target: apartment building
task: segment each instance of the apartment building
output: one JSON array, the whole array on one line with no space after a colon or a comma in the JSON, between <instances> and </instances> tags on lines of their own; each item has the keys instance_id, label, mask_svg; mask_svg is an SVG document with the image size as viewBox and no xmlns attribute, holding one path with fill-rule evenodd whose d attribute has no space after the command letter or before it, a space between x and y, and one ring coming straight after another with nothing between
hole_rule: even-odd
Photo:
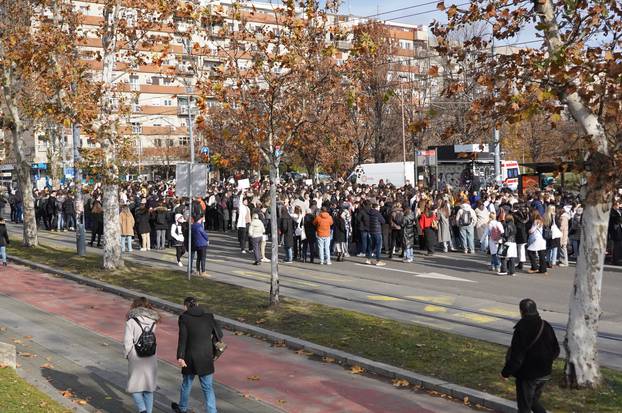
<instances>
[{"instance_id":1,"label":"apartment building","mask_svg":"<svg viewBox=\"0 0 622 413\"><path fill-rule=\"evenodd\" d=\"M135 137L137 168L135 174L148 175L161 172L163 167L173 168L176 163L186 160L189 156L189 114L197 115L194 86L197 76L207 76L220 62L218 47L225 45L226 39L214 34L220 31L218 27L205 28L212 31L210 36L197 36L191 40L200 44L210 53L197 56L187 54L183 39L175 35L172 29L163 26L163 33L172 36L171 51L163 65L147 64L132 67L130 62L119 59L115 68L114 78L120 92L117 104L123 103L131 107L131 115L126 119L122 133ZM414 59L429 44L427 27L385 22L386 27L395 44L394 62L391 66L391 76L398 76L402 79L415 80L423 71L424 60ZM92 68L94 81L101 77L102 63L96 56L102 48L98 30L102 21L103 5L96 0L76 0L75 9L82 15L82 29L88 38L81 46L81 58ZM246 2L244 11L250 27L263 27L276 33L279 29L270 3ZM49 162L50 142L46 138L46 129L42 128L33 146L33 175L43 176L46 172L45 165ZM69 167L71 163L73 150L71 132L68 128L62 132L59 142L62 147L60 159ZM370 20L354 16L334 15L329 17L333 23L349 29ZM351 47L350 41L338 42L339 54L335 57L343 62L348 59ZM200 6L219 5L226 7L232 4L231 0L217 1L195 0ZM240 21L224 20L231 32L239 31ZM91 147L95 145L87 136L81 136L82 147ZM156 51L142 50L147 62ZM131 20L132 16L130 11L124 18ZM176 21L179 29L185 22ZM208 101L208 105L216 103Z\"/></svg>"}]
</instances>

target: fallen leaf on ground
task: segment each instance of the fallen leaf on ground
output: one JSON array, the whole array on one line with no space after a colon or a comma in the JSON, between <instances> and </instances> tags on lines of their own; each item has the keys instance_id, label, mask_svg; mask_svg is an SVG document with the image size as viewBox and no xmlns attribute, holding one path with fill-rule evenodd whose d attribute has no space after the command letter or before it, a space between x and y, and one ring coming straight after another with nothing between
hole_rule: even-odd
<instances>
[{"instance_id":1,"label":"fallen leaf on ground","mask_svg":"<svg viewBox=\"0 0 622 413\"><path fill-rule=\"evenodd\" d=\"M233 335L238 336L244 335L246 333L239 331L235 331L234 330Z\"/></svg>"},{"instance_id":2,"label":"fallen leaf on ground","mask_svg":"<svg viewBox=\"0 0 622 413\"><path fill-rule=\"evenodd\" d=\"M352 374L361 374L365 371L364 370L362 367L355 365L356 366L352 366L350 370Z\"/></svg>"},{"instance_id":3,"label":"fallen leaf on ground","mask_svg":"<svg viewBox=\"0 0 622 413\"><path fill-rule=\"evenodd\" d=\"M42 365L41 368L49 369L53 369L55 367L50 363L46 363Z\"/></svg>"},{"instance_id":4,"label":"fallen leaf on ground","mask_svg":"<svg viewBox=\"0 0 622 413\"><path fill-rule=\"evenodd\" d=\"M255 321L255 324L262 324L266 322L267 321L263 318L260 319Z\"/></svg>"},{"instance_id":5,"label":"fallen leaf on ground","mask_svg":"<svg viewBox=\"0 0 622 413\"><path fill-rule=\"evenodd\" d=\"M36 357L36 354L34 354L27 352L18 352L18 355L21 357L29 358L34 357Z\"/></svg>"},{"instance_id":6,"label":"fallen leaf on ground","mask_svg":"<svg viewBox=\"0 0 622 413\"><path fill-rule=\"evenodd\" d=\"M13 342L15 344L22 344L22 340L16 339L14 339Z\"/></svg>"},{"instance_id":7,"label":"fallen leaf on ground","mask_svg":"<svg viewBox=\"0 0 622 413\"><path fill-rule=\"evenodd\" d=\"M301 350L296 351L296 354L303 356L309 356L313 354L312 352L307 351L303 349L299 349Z\"/></svg>"},{"instance_id":8,"label":"fallen leaf on ground","mask_svg":"<svg viewBox=\"0 0 622 413\"><path fill-rule=\"evenodd\" d=\"M0 332L4 332L8 329L6 327L0 327Z\"/></svg>"},{"instance_id":9,"label":"fallen leaf on ground","mask_svg":"<svg viewBox=\"0 0 622 413\"><path fill-rule=\"evenodd\" d=\"M260 379L260 377L256 375L252 375L252 376L247 377L247 380L252 381L259 381Z\"/></svg>"},{"instance_id":10,"label":"fallen leaf on ground","mask_svg":"<svg viewBox=\"0 0 622 413\"><path fill-rule=\"evenodd\" d=\"M39 403L39 407L43 407L42 408L46 407L48 403L46 401L42 401Z\"/></svg>"},{"instance_id":11,"label":"fallen leaf on ground","mask_svg":"<svg viewBox=\"0 0 622 413\"><path fill-rule=\"evenodd\" d=\"M278 400L277 401L278 404L284 404L288 402L285 400L280 399Z\"/></svg>"},{"instance_id":12,"label":"fallen leaf on ground","mask_svg":"<svg viewBox=\"0 0 622 413\"><path fill-rule=\"evenodd\" d=\"M31 336L24 336L23 339L30 340L32 340L33 337Z\"/></svg>"},{"instance_id":13,"label":"fallen leaf on ground","mask_svg":"<svg viewBox=\"0 0 622 413\"><path fill-rule=\"evenodd\" d=\"M0 369L4 369L8 367L8 365L0 363Z\"/></svg>"},{"instance_id":14,"label":"fallen leaf on ground","mask_svg":"<svg viewBox=\"0 0 622 413\"><path fill-rule=\"evenodd\" d=\"M470 404L469 403L469 397L467 396L465 396L463 400L463 403L466 405Z\"/></svg>"},{"instance_id":15,"label":"fallen leaf on ground","mask_svg":"<svg viewBox=\"0 0 622 413\"><path fill-rule=\"evenodd\" d=\"M286 347L287 345L285 341L281 340L274 342L273 345L275 347Z\"/></svg>"},{"instance_id":16,"label":"fallen leaf on ground","mask_svg":"<svg viewBox=\"0 0 622 413\"><path fill-rule=\"evenodd\" d=\"M392 382L393 386L398 387L406 387L410 385L410 384L407 380L403 379L394 379Z\"/></svg>"},{"instance_id":17,"label":"fallen leaf on ground","mask_svg":"<svg viewBox=\"0 0 622 413\"><path fill-rule=\"evenodd\" d=\"M70 398L74 397L74 396L73 392L69 389L62 392L61 393L62 396L66 398Z\"/></svg>"},{"instance_id":18,"label":"fallen leaf on ground","mask_svg":"<svg viewBox=\"0 0 622 413\"><path fill-rule=\"evenodd\" d=\"M326 356L324 356L323 358L322 356L322 361L326 363L334 363L336 360L334 358Z\"/></svg>"},{"instance_id":19,"label":"fallen leaf on ground","mask_svg":"<svg viewBox=\"0 0 622 413\"><path fill-rule=\"evenodd\" d=\"M86 405L87 403L87 401L82 399L77 399L79 400L75 400L76 403L80 405Z\"/></svg>"}]
</instances>

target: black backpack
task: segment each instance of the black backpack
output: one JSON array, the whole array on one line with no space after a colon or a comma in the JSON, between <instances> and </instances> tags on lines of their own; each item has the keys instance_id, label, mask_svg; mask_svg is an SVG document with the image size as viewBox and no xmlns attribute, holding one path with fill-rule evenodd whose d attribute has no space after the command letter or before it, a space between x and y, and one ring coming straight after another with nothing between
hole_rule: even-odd
<instances>
[{"instance_id":1,"label":"black backpack","mask_svg":"<svg viewBox=\"0 0 622 413\"><path fill-rule=\"evenodd\" d=\"M156 342L156 337L153 331L154 325L155 327L155 322L147 329L144 328L136 317L131 318L138 324L142 331L140 336L134 345L134 347L138 357L149 357L155 355L157 343Z\"/></svg>"}]
</instances>

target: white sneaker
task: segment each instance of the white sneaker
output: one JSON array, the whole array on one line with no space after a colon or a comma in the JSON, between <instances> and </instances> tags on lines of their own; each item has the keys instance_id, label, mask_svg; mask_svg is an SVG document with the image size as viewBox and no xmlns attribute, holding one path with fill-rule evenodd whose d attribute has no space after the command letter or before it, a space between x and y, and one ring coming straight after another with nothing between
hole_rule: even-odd
<instances>
[{"instance_id":1,"label":"white sneaker","mask_svg":"<svg viewBox=\"0 0 622 413\"><path fill-rule=\"evenodd\" d=\"M241 252L242 254L246 254L248 252L246 250L242 250Z\"/></svg>"},{"instance_id":2,"label":"white sneaker","mask_svg":"<svg viewBox=\"0 0 622 413\"><path fill-rule=\"evenodd\" d=\"M183 266L182 262L178 262L178 266L180 267L184 267Z\"/></svg>"},{"instance_id":3,"label":"white sneaker","mask_svg":"<svg viewBox=\"0 0 622 413\"><path fill-rule=\"evenodd\" d=\"M368 259L366 259L365 264L370 265L371 265L371 261Z\"/></svg>"},{"instance_id":4,"label":"white sneaker","mask_svg":"<svg viewBox=\"0 0 622 413\"><path fill-rule=\"evenodd\" d=\"M326 265L332 265L332 262L328 261L327 263L326 261Z\"/></svg>"},{"instance_id":5,"label":"white sneaker","mask_svg":"<svg viewBox=\"0 0 622 413\"><path fill-rule=\"evenodd\" d=\"M262 262L267 262L265 263L270 262L270 260L266 258L262 258L261 261Z\"/></svg>"},{"instance_id":6,"label":"white sneaker","mask_svg":"<svg viewBox=\"0 0 622 413\"><path fill-rule=\"evenodd\" d=\"M363 257L366 255L364 253L360 253L355 256L359 257Z\"/></svg>"}]
</instances>

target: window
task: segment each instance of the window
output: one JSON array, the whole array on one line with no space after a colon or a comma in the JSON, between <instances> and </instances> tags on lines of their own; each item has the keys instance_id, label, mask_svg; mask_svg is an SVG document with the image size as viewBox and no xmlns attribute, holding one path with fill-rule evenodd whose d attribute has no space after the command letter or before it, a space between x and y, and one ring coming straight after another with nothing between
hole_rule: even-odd
<instances>
[{"instance_id":1,"label":"window","mask_svg":"<svg viewBox=\"0 0 622 413\"><path fill-rule=\"evenodd\" d=\"M164 106L172 106L172 99L164 99Z\"/></svg>"},{"instance_id":2,"label":"window","mask_svg":"<svg viewBox=\"0 0 622 413\"><path fill-rule=\"evenodd\" d=\"M185 146L189 145L189 138L186 136L181 136L183 137L179 137L179 145L181 146Z\"/></svg>"},{"instance_id":3,"label":"window","mask_svg":"<svg viewBox=\"0 0 622 413\"><path fill-rule=\"evenodd\" d=\"M133 91L138 91L140 87L139 84L139 77L136 75L131 75L129 78L131 89Z\"/></svg>"},{"instance_id":4,"label":"window","mask_svg":"<svg viewBox=\"0 0 622 413\"><path fill-rule=\"evenodd\" d=\"M141 106L137 103L133 103L132 106L132 112L141 112Z\"/></svg>"},{"instance_id":5,"label":"window","mask_svg":"<svg viewBox=\"0 0 622 413\"><path fill-rule=\"evenodd\" d=\"M518 168L513 168L511 169L507 169L507 178L518 178L519 176L519 172Z\"/></svg>"},{"instance_id":6,"label":"window","mask_svg":"<svg viewBox=\"0 0 622 413\"><path fill-rule=\"evenodd\" d=\"M160 138L155 138L154 141L154 146L157 147L161 147L163 146L162 141L162 139Z\"/></svg>"},{"instance_id":7,"label":"window","mask_svg":"<svg viewBox=\"0 0 622 413\"><path fill-rule=\"evenodd\" d=\"M163 78L163 85L171 85L173 83L173 79L169 78Z\"/></svg>"},{"instance_id":8,"label":"window","mask_svg":"<svg viewBox=\"0 0 622 413\"><path fill-rule=\"evenodd\" d=\"M142 132L142 127L140 123L141 122L131 122L132 128L132 133L133 133L137 134Z\"/></svg>"}]
</instances>

